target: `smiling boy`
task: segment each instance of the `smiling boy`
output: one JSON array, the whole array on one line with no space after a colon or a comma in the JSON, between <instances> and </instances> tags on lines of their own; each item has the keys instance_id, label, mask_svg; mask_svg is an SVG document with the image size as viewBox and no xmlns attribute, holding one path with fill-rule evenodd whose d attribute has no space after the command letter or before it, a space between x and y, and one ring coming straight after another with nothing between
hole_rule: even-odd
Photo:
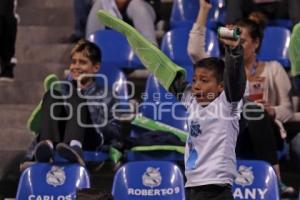
<instances>
[{"instance_id":1,"label":"smiling boy","mask_svg":"<svg viewBox=\"0 0 300 200\"><path fill-rule=\"evenodd\" d=\"M105 94L103 89L96 84L94 77L99 71L101 60L101 50L94 44L85 40L80 40L74 47L71 52L71 63L69 67L70 73L71 81L61 85L61 91L54 90L54 85L49 91L45 93L42 104L41 113L41 125L39 133L39 142L35 149L35 157L38 162L47 162L51 161L55 147L59 155L71 162L77 162L84 166L84 160L82 154L82 148L90 150L94 150L101 147L104 143L108 143L112 140L117 140L120 136L120 125L112 116L111 109L115 101L109 91ZM99 126L103 124L106 126Z\"/></svg>"}]
</instances>

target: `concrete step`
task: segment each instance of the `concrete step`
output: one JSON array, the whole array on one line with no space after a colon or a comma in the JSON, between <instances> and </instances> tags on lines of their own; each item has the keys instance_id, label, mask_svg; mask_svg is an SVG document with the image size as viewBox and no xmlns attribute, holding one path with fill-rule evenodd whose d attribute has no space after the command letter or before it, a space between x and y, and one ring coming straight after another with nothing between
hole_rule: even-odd
<instances>
[{"instance_id":1,"label":"concrete step","mask_svg":"<svg viewBox=\"0 0 300 200\"><path fill-rule=\"evenodd\" d=\"M59 77L63 77L63 73L64 69L67 69L68 67L66 64L62 63L20 63L22 64L17 64L14 71L15 73L15 80L20 81L40 81L42 85L42 82L46 76L52 73L58 75Z\"/></svg>"},{"instance_id":2,"label":"concrete step","mask_svg":"<svg viewBox=\"0 0 300 200\"><path fill-rule=\"evenodd\" d=\"M73 46L70 44L49 44L27 45L19 45L17 44L16 52L16 56L18 60L19 63L69 63L70 59L69 57L70 55L70 51Z\"/></svg>"},{"instance_id":3,"label":"concrete step","mask_svg":"<svg viewBox=\"0 0 300 200\"><path fill-rule=\"evenodd\" d=\"M0 104L31 104L36 105L41 99L44 92L43 86L42 82L34 81L36 82L30 81L27 82L15 80L16 81L12 83L8 83L0 82Z\"/></svg>"},{"instance_id":4,"label":"concrete step","mask_svg":"<svg viewBox=\"0 0 300 200\"><path fill-rule=\"evenodd\" d=\"M17 11L21 18L21 20L20 25L27 26L33 25L40 26L44 26L46 25L50 27L57 26L64 26L62 27L68 26L72 27L74 23L73 10L72 8L63 8L65 7L59 8L45 8L35 9L30 7L26 8L19 8Z\"/></svg>"},{"instance_id":5,"label":"concrete step","mask_svg":"<svg viewBox=\"0 0 300 200\"><path fill-rule=\"evenodd\" d=\"M19 26L18 29L17 40L17 44L22 46L22 44L36 44L55 43L60 43L65 40L71 35L73 31L73 27L58 27L38 26Z\"/></svg>"},{"instance_id":6,"label":"concrete step","mask_svg":"<svg viewBox=\"0 0 300 200\"><path fill-rule=\"evenodd\" d=\"M25 8L23 7L32 8L36 8L34 9L41 8L71 8L73 5L73 0L20 0L22 1L18 1L18 8Z\"/></svg>"},{"instance_id":7,"label":"concrete step","mask_svg":"<svg viewBox=\"0 0 300 200\"><path fill-rule=\"evenodd\" d=\"M0 142L0 151L11 151L20 150L24 151L27 150L27 149L31 143L34 137L34 136L29 130L25 128L21 129L17 129L17 128L12 127L10 128L5 128L1 129L0 134L1 141Z\"/></svg>"},{"instance_id":8,"label":"concrete step","mask_svg":"<svg viewBox=\"0 0 300 200\"><path fill-rule=\"evenodd\" d=\"M1 131L5 128L28 129L26 127L27 120L31 114L36 105L26 104L19 105L13 104L3 104L1 105L0 106L0 129ZM1 150L1 145L0 148ZM1 140L0 142L1 144Z\"/></svg>"}]
</instances>

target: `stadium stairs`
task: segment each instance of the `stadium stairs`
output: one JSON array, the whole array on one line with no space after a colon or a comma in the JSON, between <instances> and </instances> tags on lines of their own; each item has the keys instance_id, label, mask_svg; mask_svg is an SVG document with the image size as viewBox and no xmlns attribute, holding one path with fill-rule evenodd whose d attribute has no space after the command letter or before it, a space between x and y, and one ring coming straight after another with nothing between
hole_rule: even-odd
<instances>
[{"instance_id":1,"label":"stadium stairs","mask_svg":"<svg viewBox=\"0 0 300 200\"><path fill-rule=\"evenodd\" d=\"M0 164L0 199L11 195L15 192L19 173L19 162L23 159L25 151L32 140L33 136L26 127L26 122L33 109L42 98L43 90L43 80L46 75L50 73L54 73L62 75L69 58L70 44L63 44L62 40L72 34L73 16L72 0L20 0L17 11L21 18L18 28L16 47L16 55L18 62L15 68L15 81L12 83L0 83Z\"/></svg>"}]
</instances>

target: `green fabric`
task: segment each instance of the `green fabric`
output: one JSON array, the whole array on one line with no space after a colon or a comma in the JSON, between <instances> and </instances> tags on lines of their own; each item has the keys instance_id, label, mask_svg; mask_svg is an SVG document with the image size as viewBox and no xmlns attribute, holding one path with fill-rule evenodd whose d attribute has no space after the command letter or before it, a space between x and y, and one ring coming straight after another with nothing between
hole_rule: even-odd
<instances>
[{"instance_id":1,"label":"green fabric","mask_svg":"<svg viewBox=\"0 0 300 200\"><path fill-rule=\"evenodd\" d=\"M32 113L27 122L27 128L32 131L32 133L38 134L39 126L41 118L41 109L42 101L40 101L38 105L35 108ZM53 74L50 74L45 78L43 83L45 92L49 90L50 90L52 84L57 81L59 80L57 76ZM60 89L59 84L56 84L52 87L54 87L54 89L59 91Z\"/></svg>"},{"instance_id":2,"label":"green fabric","mask_svg":"<svg viewBox=\"0 0 300 200\"><path fill-rule=\"evenodd\" d=\"M117 163L121 160L122 156L122 154L118 149L111 147L110 146L109 152L109 156L111 160L115 163Z\"/></svg>"},{"instance_id":3,"label":"green fabric","mask_svg":"<svg viewBox=\"0 0 300 200\"><path fill-rule=\"evenodd\" d=\"M168 90L177 75L179 77L182 76L186 77L186 71L174 63L154 45L149 41L142 36L138 31L131 26L120 19L111 15L107 12L100 10L97 14L102 23L107 26L125 35L129 43L133 48L134 52L137 54L144 66L148 68L157 78L162 86L167 90Z\"/></svg>"},{"instance_id":4,"label":"green fabric","mask_svg":"<svg viewBox=\"0 0 300 200\"><path fill-rule=\"evenodd\" d=\"M143 116L136 116L132 122L131 122L132 124L149 130L154 131L163 131L171 133L175 135L183 142L185 142L187 139L188 133L186 132L171 126L145 117Z\"/></svg>"},{"instance_id":5,"label":"green fabric","mask_svg":"<svg viewBox=\"0 0 300 200\"><path fill-rule=\"evenodd\" d=\"M291 72L292 76L300 75L300 23L299 23L294 26L289 46L288 53L289 51L289 56L291 63Z\"/></svg>"},{"instance_id":6,"label":"green fabric","mask_svg":"<svg viewBox=\"0 0 300 200\"><path fill-rule=\"evenodd\" d=\"M51 85L56 82L60 80L58 79L57 75L53 74L51 74L49 75L45 78L43 84L45 92L46 91L50 90L51 88ZM55 87L52 89L59 91L61 90L60 85L61 84L57 84L57 83L52 86L53 87Z\"/></svg>"},{"instance_id":7,"label":"green fabric","mask_svg":"<svg viewBox=\"0 0 300 200\"><path fill-rule=\"evenodd\" d=\"M177 151L179 153L184 154L185 150L185 147L184 146L180 146L164 145L154 145L150 146L140 146L134 147L130 150L135 151L160 151L158 150L165 151Z\"/></svg>"}]
</instances>

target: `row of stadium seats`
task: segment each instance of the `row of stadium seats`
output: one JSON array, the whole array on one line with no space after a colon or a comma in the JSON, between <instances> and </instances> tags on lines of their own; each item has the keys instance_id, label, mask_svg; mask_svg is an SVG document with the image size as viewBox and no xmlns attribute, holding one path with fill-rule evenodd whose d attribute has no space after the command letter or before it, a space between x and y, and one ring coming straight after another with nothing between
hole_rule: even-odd
<instances>
[{"instance_id":1,"label":"row of stadium seats","mask_svg":"<svg viewBox=\"0 0 300 200\"><path fill-rule=\"evenodd\" d=\"M184 199L183 179L181 173L176 166L168 162L154 161L152 160L183 160L183 155L172 150L168 151L157 148L155 151L129 151L127 158L128 163L123 166L115 175L112 193L116 199ZM39 163L32 166L23 172L19 184L17 195L17 199L56 199L75 199L76 188L90 188L89 175L85 168L78 165L62 163L57 163L51 164L43 164ZM279 199L276 176L269 165L260 161L238 161L238 170L239 174L233 189L235 199ZM163 108L167 110L177 101L174 96L164 95L168 92L161 87L153 75L148 77L146 87L146 91L148 98L144 100L145 104L141 106L139 112L145 116L165 123L185 131L188 129L184 120L178 120L173 118L170 112L163 112L161 116L156 116L153 110L159 107L146 106L151 102L157 105L161 105L166 101L170 102ZM122 83L126 83L126 78L123 72L116 68L109 68L105 67L100 71L107 76L109 85L116 83L113 89L124 97L128 94L127 87ZM105 155L105 153L99 152L89 152L92 156L87 158L85 153L85 160L90 161L98 161L107 159L109 157L96 157L100 154ZM176 106L176 116L183 117L187 114L183 106ZM140 130L134 128L131 133L132 138L138 136ZM159 93L161 98L154 98L153 93ZM140 162L132 162L137 160L144 160ZM100 76L99 82L103 81ZM151 160L149 163L145 160ZM160 195L159 198L155 195Z\"/></svg>"},{"instance_id":2,"label":"row of stadium seats","mask_svg":"<svg viewBox=\"0 0 300 200\"><path fill-rule=\"evenodd\" d=\"M132 49L123 35L113 30L101 30L91 35L89 39L96 44L102 49L103 55L102 62L104 66L112 66L116 68L120 68L139 69L143 68L143 65L134 53ZM276 60L282 64L285 68L289 68L290 64L288 56L288 49L290 38L290 32L288 29L280 27L267 27L264 32L264 37L258 57L259 60ZM187 47L191 26L184 27L178 28L169 31L165 34L162 40L161 49L167 56L177 64L185 68L190 72L192 64L187 52ZM207 28L206 37L206 44L205 48L208 56L212 56L219 57L220 55L219 43L215 32Z\"/></svg>"},{"instance_id":3,"label":"row of stadium seats","mask_svg":"<svg viewBox=\"0 0 300 200\"><path fill-rule=\"evenodd\" d=\"M183 27L191 25L196 19L200 7L199 0L191 0L187 1L181 0L174 0L173 3L170 20L170 25L172 29L180 27ZM208 14L207 27L211 29L216 30L218 26L223 25L225 24L226 8L226 4L225 0L210 0L212 7ZM274 26L283 27L291 30L292 24L291 20L287 19L274 19L276 20L271 20L268 25L270 26Z\"/></svg>"},{"instance_id":4,"label":"row of stadium seats","mask_svg":"<svg viewBox=\"0 0 300 200\"><path fill-rule=\"evenodd\" d=\"M187 1L179 0L175 0L173 3L170 20L170 25L172 29L180 27L183 27L191 25L195 20L198 14L200 5L198 0L191 0ZM223 0L211 0L212 7L208 15L207 27L216 30L218 26L219 26L225 23L225 1Z\"/></svg>"},{"instance_id":5,"label":"row of stadium seats","mask_svg":"<svg viewBox=\"0 0 300 200\"><path fill-rule=\"evenodd\" d=\"M112 190L112 194L115 200L185 200L184 180L180 168L172 162L164 161L141 161L137 162L128 162L119 169L114 176ZM56 163L52 164L38 163L26 169L21 176L18 187L16 198L17 200L30 199L76 199L76 190L84 188L91 188L89 175L85 168L77 164L68 164ZM233 185L233 193L235 200L247 199L254 200L260 200L264 199L273 200L280 200L277 179L277 178L271 166L265 162L259 161L238 160L237 167L238 172Z\"/></svg>"}]
</instances>

